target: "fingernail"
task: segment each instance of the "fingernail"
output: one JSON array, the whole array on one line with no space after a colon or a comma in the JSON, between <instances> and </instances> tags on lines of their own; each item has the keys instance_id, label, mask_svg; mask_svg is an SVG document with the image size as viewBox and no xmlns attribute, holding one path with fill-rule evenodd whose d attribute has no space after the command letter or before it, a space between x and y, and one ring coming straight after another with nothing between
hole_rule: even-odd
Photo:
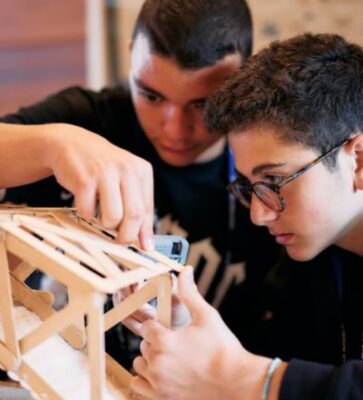
<instances>
[{"instance_id":1,"label":"fingernail","mask_svg":"<svg viewBox=\"0 0 363 400\"><path fill-rule=\"evenodd\" d=\"M185 279L186 282L190 283L194 281L193 270L193 269L191 266L187 266L185 269L184 273Z\"/></svg>"},{"instance_id":2,"label":"fingernail","mask_svg":"<svg viewBox=\"0 0 363 400\"><path fill-rule=\"evenodd\" d=\"M146 239L145 238L144 245L146 250L153 251L155 248L155 244L154 239L150 238Z\"/></svg>"}]
</instances>

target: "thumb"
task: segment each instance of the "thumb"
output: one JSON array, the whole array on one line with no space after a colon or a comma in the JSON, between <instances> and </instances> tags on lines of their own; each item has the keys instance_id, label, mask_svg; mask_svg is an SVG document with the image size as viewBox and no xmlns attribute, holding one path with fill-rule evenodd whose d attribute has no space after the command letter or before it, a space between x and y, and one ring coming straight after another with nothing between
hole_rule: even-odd
<instances>
[{"instance_id":1,"label":"thumb","mask_svg":"<svg viewBox=\"0 0 363 400\"><path fill-rule=\"evenodd\" d=\"M192 317L193 322L203 319L206 314L211 306L207 303L199 292L196 284L194 280L193 267L187 266L180 274L178 280L178 292L180 299L185 305L188 309Z\"/></svg>"}]
</instances>

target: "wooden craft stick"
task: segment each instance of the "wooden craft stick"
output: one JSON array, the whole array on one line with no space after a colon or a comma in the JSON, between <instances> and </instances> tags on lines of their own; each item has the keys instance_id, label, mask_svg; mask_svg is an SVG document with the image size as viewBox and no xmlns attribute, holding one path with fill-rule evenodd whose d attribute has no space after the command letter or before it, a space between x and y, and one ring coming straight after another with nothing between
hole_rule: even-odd
<instances>
[{"instance_id":1,"label":"wooden craft stick","mask_svg":"<svg viewBox=\"0 0 363 400\"><path fill-rule=\"evenodd\" d=\"M92 300L92 296L89 294L79 295L77 299L67 305L60 311L56 312L46 320L36 329L21 339L20 339L19 343L22 354L25 354L50 336L57 333L61 332L75 320L86 313L89 304Z\"/></svg>"},{"instance_id":2,"label":"wooden craft stick","mask_svg":"<svg viewBox=\"0 0 363 400\"><path fill-rule=\"evenodd\" d=\"M135 292L129 296L120 303L105 314L105 330L108 330L131 314L137 310L140 306L149 301L157 296L157 287L154 285L146 284L146 286Z\"/></svg>"},{"instance_id":3,"label":"wooden craft stick","mask_svg":"<svg viewBox=\"0 0 363 400\"><path fill-rule=\"evenodd\" d=\"M99 290L104 291L105 287L101 279L93 273L84 268L78 263L68 258L21 229L12 223L0 224L2 228L12 234L6 236L6 245L9 250L17 254L21 254L24 260L37 266L44 271L66 285L73 285L78 286L80 290L86 290L93 286L99 288Z\"/></svg>"},{"instance_id":4,"label":"wooden craft stick","mask_svg":"<svg viewBox=\"0 0 363 400\"><path fill-rule=\"evenodd\" d=\"M38 292L31 289L21 281L18 281L16 277L11 276L11 283L13 291L12 293L14 300L23 305L31 311L38 315L43 320L47 319L57 312L50 305ZM77 326L70 324L60 335L73 347L77 349L83 348L85 344L85 338L83 332L79 330Z\"/></svg>"},{"instance_id":5,"label":"wooden craft stick","mask_svg":"<svg viewBox=\"0 0 363 400\"><path fill-rule=\"evenodd\" d=\"M12 274L17 277L18 280L23 281L24 281L34 272L35 268L26 262L24 261L23 261L20 263L13 269Z\"/></svg>"},{"instance_id":6,"label":"wooden craft stick","mask_svg":"<svg viewBox=\"0 0 363 400\"><path fill-rule=\"evenodd\" d=\"M82 342L82 347L84 347L86 343L86 336L85 321L85 317L83 314L80 318L73 320L73 324L81 338ZM79 295L80 293L81 292L72 286L67 288L68 290L68 300L71 304Z\"/></svg>"},{"instance_id":7,"label":"wooden craft stick","mask_svg":"<svg viewBox=\"0 0 363 400\"><path fill-rule=\"evenodd\" d=\"M17 367L20 361L9 351L4 342L0 340L0 364L7 370L15 370Z\"/></svg>"},{"instance_id":8,"label":"wooden craft stick","mask_svg":"<svg viewBox=\"0 0 363 400\"><path fill-rule=\"evenodd\" d=\"M115 255L150 269L155 270L159 269L164 272L170 269L159 263L142 256L143 251L132 251L122 245L111 243L101 238L91 238L87 236L85 237L81 235L81 233L65 229L61 227L50 224L46 222L40 221L37 218L23 215L14 216L14 220L29 227L40 227L48 231L70 240L84 243L99 248L111 256Z\"/></svg>"},{"instance_id":9,"label":"wooden craft stick","mask_svg":"<svg viewBox=\"0 0 363 400\"><path fill-rule=\"evenodd\" d=\"M103 300L103 296L96 293L94 293L90 302L87 315L88 321L87 329L88 337L88 346L87 346L90 369L91 399L94 400L99 400L104 399L106 379L105 376L104 333Z\"/></svg>"},{"instance_id":10,"label":"wooden craft stick","mask_svg":"<svg viewBox=\"0 0 363 400\"><path fill-rule=\"evenodd\" d=\"M82 245L89 253L102 266L105 271L106 275L109 277L119 277L122 272L122 271L114 261L99 249L94 247L87 244L82 244Z\"/></svg>"},{"instance_id":11,"label":"wooden craft stick","mask_svg":"<svg viewBox=\"0 0 363 400\"><path fill-rule=\"evenodd\" d=\"M80 248L65 240L55 234L41 228L32 226L31 231L44 238L44 241L50 243L65 253L73 258L78 262L82 262L97 271L104 275L108 274L107 273L107 269L103 265L99 263L92 257L86 252ZM23 225L27 228L27 223Z\"/></svg>"},{"instance_id":12,"label":"wooden craft stick","mask_svg":"<svg viewBox=\"0 0 363 400\"><path fill-rule=\"evenodd\" d=\"M172 298L172 282L170 274L165 274L152 279L154 283L155 281L157 288L157 318L160 323L166 327L170 327L171 325Z\"/></svg>"},{"instance_id":13,"label":"wooden craft stick","mask_svg":"<svg viewBox=\"0 0 363 400\"><path fill-rule=\"evenodd\" d=\"M0 309L1 311L0 316L2 323L4 334L4 343L8 349L19 362L20 359L20 354L19 347L16 336L15 326L15 322L11 292L9 267L7 257L4 238L4 233L0 231L0 293L1 291L0 300Z\"/></svg>"}]
</instances>

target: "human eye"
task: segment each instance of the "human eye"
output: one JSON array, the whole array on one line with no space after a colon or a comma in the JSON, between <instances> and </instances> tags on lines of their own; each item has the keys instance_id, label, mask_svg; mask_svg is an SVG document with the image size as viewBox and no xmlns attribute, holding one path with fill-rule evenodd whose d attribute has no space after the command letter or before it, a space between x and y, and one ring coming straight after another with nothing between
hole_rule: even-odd
<instances>
[{"instance_id":1,"label":"human eye","mask_svg":"<svg viewBox=\"0 0 363 400\"><path fill-rule=\"evenodd\" d=\"M265 174L267 175L264 175L263 179L269 183L276 184L278 185L282 183L284 179L284 177L276 175L271 175Z\"/></svg>"},{"instance_id":2,"label":"human eye","mask_svg":"<svg viewBox=\"0 0 363 400\"><path fill-rule=\"evenodd\" d=\"M155 93L143 90L139 90L139 94L146 100L151 103L160 103L162 100L161 96Z\"/></svg>"},{"instance_id":3,"label":"human eye","mask_svg":"<svg viewBox=\"0 0 363 400\"><path fill-rule=\"evenodd\" d=\"M206 102L206 99L199 99L201 100L197 100L193 102L193 108L199 110L205 109L204 108Z\"/></svg>"}]
</instances>

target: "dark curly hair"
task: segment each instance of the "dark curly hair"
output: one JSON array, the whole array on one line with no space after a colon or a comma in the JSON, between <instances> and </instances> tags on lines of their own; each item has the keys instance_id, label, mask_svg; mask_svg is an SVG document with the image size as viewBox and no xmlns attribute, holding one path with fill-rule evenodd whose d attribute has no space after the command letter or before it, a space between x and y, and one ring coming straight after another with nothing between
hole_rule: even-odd
<instances>
[{"instance_id":1,"label":"dark curly hair","mask_svg":"<svg viewBox=\"0 0 363 400\"><path fill-rule=\"evenodd\" d=\"M225 86L215 92L207 102L205 116L206 123L210 131L219 133L242 132L253 126L271 127L284 141L298 143L323 153L355 134L363 130L363 49L357 45L351 44L338 35L328 34L304 34L288 40L274 43L246 61L240 69L226 82ZM326 160L326 164L331 166L335 165L336 154Z\"/></svg>"}]
</instances>

